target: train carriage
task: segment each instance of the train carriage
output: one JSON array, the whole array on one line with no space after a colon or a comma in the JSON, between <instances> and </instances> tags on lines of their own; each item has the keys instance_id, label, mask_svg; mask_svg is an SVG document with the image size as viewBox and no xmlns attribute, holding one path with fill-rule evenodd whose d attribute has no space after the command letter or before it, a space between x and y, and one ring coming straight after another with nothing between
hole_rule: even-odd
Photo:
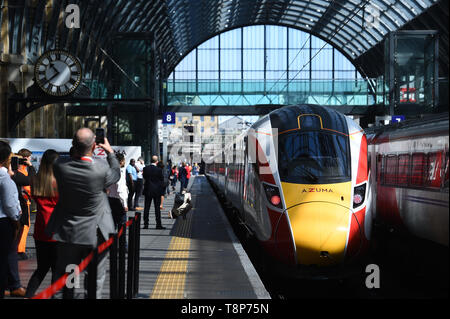
<instances>
[{"instance_id":1,"label":"train carriage","mask_svg":"<svg viewBox=\"0 0 450 319\"><path fill-rule=\"evenodd\" d=\"M449 237L449 128L448 113L442 115L432 116L428 118L417 119L383 127L378 127L368 131L370 162L374 173L371 179L373 187L373 205L377 223L382 227L405 231L414 236L448 247Z\"/></svg>"},{"instance_id":2,"label":"train carriage","mask_svg":"<svg viewBox=\"0 0 450 319\"><path fill-rule=\"evenodd\" d=\"M224 155L218 155L206 165L206 174L239 212L240 218L256 237L266 252L278 262L301 270L312 267L324 269L336 266L344 266L364 254L370 240L372 219L366 137L363 130L350 118L329 108L315 105L299 105L280 108L261 118L226 147Z\"/></svg>"}]
</instances>

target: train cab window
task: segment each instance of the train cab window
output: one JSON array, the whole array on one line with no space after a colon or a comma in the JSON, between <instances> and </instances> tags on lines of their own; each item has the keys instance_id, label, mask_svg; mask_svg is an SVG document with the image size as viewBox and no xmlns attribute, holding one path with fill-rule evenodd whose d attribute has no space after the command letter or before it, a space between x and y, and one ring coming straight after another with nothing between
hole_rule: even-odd
<instances>
[{"instance_id":1,"label":"train cab window","mask_svg":"<svg viewBox=\"0 0 450 319\"><path fill-rule=\"evenodd\" d=\"M421 153L416 153L412 155L412 164L411 175L410 184L413 186L423 186L424 180L424 173L426 166L426 161L425 154Z\"/></svg>"},{"instance_id":2,"label":"train cab window","mask_svg":"<svg viewBox=\"0 0 450 319\"><path fill-rule=\"evenodd\" d=\"M293 183L310 184L332 183L350 181L350 163L351 161L347 136L329 133L325 133L316 131L303 131L290 133L279 136L278 163L281 181Z\"/></svg>"},{"instance_id":3,"label":"train cab window","mask_svg":"<svg viewBox=\"0 0 450 319\"><path fill-rule=\"evenodd\" d=\"M397 184L401 186L407 186L408 184L409 166L410 162L410 158L409 154L403 154L398 156L398 169L397 180Z\"/></svg>"},{"instance_id":4,"label":"train cab window","mask_svg":"<svg viewBox=\"0 0 450 319\"><path fill-rule=\"evenodd\" d=\"M385 174L384 178L385 184L393 185L397 183L397 175L398 157L394 155L386 156Z\"/></svg>"}]
</instances>

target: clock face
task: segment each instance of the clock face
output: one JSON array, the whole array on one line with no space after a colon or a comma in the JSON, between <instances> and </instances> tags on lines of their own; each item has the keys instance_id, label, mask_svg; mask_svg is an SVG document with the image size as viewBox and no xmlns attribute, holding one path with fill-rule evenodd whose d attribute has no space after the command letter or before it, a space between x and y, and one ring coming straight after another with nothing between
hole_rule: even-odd
<instances>
[{"instance_id":1,"label":"clock face","mask_svg":"<svg viewBox=\"0 0 450 319\"><path fill-rule=\"evenodd\" d=\"M60 96L68 95L74 91L81 83L82 75L82 71L81 64L78 59L68 52L61 50L52 50L44 53L37 61L35 67L35 76L37 83L41 89L49 95Z\"/></svg>"}]
</instances>

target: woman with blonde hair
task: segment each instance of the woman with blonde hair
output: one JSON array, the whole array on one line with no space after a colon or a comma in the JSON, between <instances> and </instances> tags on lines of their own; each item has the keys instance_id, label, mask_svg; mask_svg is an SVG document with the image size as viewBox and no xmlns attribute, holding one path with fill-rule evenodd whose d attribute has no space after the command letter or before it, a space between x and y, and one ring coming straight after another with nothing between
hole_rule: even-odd
<instances>
[{"instance_id":1,"label":"woman with blonde hair","mask_svg":"<svg viewBox=\"0 0 450 319\"><path fill-rule=\"evenodd\" d=\"M42 281L50 268L52 271L52 278L55 273L56 255L56 242L44 233L46 227L49 219L58 201L58 193L56 181L53 172L53 165L60 155L54 150L51 149L44 152L37 175L32 179L31 188L31 194L36 203L37 209L34 231L34 235L36 250L37 264L37 268L29 280L26 295L29 298L33 296L39 287Z\"/></svg>"}]
</instances>

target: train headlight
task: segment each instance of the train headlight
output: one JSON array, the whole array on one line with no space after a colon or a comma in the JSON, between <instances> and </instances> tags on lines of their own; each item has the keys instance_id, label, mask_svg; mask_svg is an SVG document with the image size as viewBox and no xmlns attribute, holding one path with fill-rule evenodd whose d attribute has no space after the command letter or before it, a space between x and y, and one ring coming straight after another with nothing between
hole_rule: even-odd
<instances>
[{"instance_id":1,"label":"train headlight","mask_svg":"<svg viewBox=\"0 0 450 319\"><path fill-rule=\"evenodd\" d=\"M363 184L354 188L353 204L353 208L356 208L363 204L365 196L366 190L366 183Z\"/></svg>"},{"instance_id":2,"label":"train headlight","mask_svg":"<svg viewBox=\"0 0 450 319\"><path fill-rule=\"evenodd\" d=\"M271 197L270 201L274 206L278 206L281 202L281 198L277 195L275 195Z\"/></svg>"},{"instance_id":3,"label":"train headlight","mask_svg":"<svg viewBox=\"0 0 450 319\"><path fill-rule=\"evenodd\" d=\"M263 185L267 200L274 206L278 208L282 208L281 198L279 189L277 186L269 185L265 183L263 183Z\"/></svg>"}]
</instances>

